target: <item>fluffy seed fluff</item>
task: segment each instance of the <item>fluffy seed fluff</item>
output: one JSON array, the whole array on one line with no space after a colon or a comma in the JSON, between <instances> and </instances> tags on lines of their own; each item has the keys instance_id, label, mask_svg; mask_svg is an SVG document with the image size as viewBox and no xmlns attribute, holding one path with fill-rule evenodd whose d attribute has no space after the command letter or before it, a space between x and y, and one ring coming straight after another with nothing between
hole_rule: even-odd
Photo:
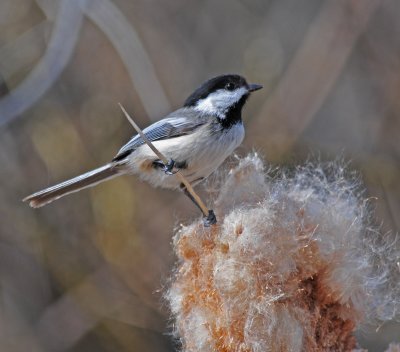
<instances>
[{"instance_id":1,"label":"fluffy seed fluff","mask_svg":"<svg viewBox=\"0 0 400 352\"><path fill-rule=\"evenodd\" d=\"M349 176L341 163L322 164L310 163L291 172L275 171L275 177L268 176L262 161L255 153L243 159L221 180L215 209L219 221L217 226L205 229L200 221L181 228L174 237L173 245L179 260L178 267L166 294L174 319L174 329L185 351L252 351L256 352L281 351L352 351L357 345L353 334L354 330L366 322L393 319L399 309L400 285L399 263L400 249L393 237L384 236L371 225L368 200L362 198L358 180Z\"/></svg>"}]
</instances>

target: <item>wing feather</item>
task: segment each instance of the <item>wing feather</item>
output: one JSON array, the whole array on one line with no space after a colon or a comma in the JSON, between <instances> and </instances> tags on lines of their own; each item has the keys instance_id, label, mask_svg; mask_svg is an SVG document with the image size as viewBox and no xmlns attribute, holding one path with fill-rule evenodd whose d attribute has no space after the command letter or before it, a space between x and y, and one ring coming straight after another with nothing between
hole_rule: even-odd
<instances>
[{"instance_id":1,"label":"wing feather","mask_svg":"<svg viewBox=\"0 0 400 352\"><path fill-rule=\"evenodd\" d=\"M143 132L151 142L168 138L174 138L191 133L199 127L205 124L206 120L192 117L193 116L184 117L177 115L178 116L168 117L153 124L144 129ZM139 135L135 135L129 142L122 147L112 161L118 161L123 159L140 146L144 144L144 142Z\"/></svg>"}]
</instances>

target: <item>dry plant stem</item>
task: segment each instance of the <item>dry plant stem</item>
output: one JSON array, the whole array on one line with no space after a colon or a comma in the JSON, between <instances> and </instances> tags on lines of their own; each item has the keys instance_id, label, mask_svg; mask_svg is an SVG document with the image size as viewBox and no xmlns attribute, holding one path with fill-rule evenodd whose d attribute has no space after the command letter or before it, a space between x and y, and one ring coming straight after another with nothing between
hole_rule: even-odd
<instances>
[{"instance_id":1,"label":"dry plant stem","mask_svg":"<svg viewBox=\"0 0 400 352\"><path fill-rule=\"evenodd\" d=\"M143 140L152 150L162 162L166 165L168 164L168 160L153 144L146 136L142 131L138 125L132 119L124 108L121 103L117 103L128 120L132 125ZM182 173L178 170L174 175L179 178L179 180L183 183L187 190L199 206L205 218L210 216L210 212L201 199L195 192L188 180L184 177Z\"/></svg>"}]
</instances>

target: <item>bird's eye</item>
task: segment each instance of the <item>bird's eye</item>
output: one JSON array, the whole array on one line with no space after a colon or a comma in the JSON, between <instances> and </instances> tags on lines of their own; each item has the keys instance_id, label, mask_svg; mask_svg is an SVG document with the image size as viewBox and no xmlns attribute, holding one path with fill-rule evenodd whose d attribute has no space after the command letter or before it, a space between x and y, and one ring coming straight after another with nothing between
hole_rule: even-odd
<instances>
[{"instance_id":1,"label":"bird's eye","mask_svg":"<svg viewBox=\"0 0 400 352\"><path fill-rule=\"evenodd\" d=\"M232 83L227 83L225 87L225 89L229 90L231 91L235 89L235 85Z\"/></svg>"}]
</instances>

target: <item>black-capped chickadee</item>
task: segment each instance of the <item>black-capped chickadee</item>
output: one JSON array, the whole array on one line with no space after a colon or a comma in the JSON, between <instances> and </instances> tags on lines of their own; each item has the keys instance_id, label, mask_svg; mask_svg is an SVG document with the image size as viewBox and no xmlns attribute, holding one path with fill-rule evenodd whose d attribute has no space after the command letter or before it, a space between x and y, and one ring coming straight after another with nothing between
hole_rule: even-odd
<instances>
[{"instance_id":1,"label":"black-capped chickadee","mask_svg":"<svg viewBox=\"0 0 400 352\"><path fill-rule=\"evenodd\" d=\"M196 185L207 177L222 164L225 159L241 144L245 133L241 115L242 109L251 92L261 89L262 85L254 84L248 84L242 76L229 74L218 76L207 81L192 93L185 102L183 107L171 113L165 118L151 125L143 130L147 137L161 153L170 159L169 165L164 165L138 134L122 147L110 163L81 175L28 196L23 200L29 202L30 206L36 208L43 206L63 196L97 184L111 178L125 174L137 174L142 179L157 187L172 189L181 189L194 201L177 177L171 176L173 168L179 169L192 185Z\"/></svg>"}]
</instances>

